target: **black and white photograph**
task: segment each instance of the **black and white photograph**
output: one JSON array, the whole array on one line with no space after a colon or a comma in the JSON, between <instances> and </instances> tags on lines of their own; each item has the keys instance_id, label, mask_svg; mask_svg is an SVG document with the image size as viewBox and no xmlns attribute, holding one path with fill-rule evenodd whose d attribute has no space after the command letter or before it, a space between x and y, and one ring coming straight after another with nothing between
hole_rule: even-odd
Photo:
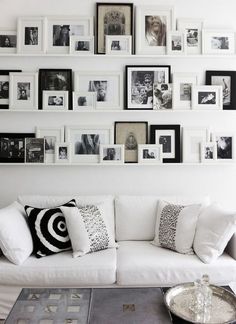
<instances>
[{"instance_id":1,"label":"black and white photograph","mask_svg":"<svg viewBox=\"0 0 236 324\"><path fill-rule=\"evenodd\" d=\"M100 148L100 163L105 163L109 164L110 163L114 164L120 163L124 163L124 145L101 145Z\"/></svg>"},{"instance_id":2,"label":"black and white photograph","mask_svg":"<svg viewBox=\"0 0 236 324\"><path fill-rule=\"evenodd\" d=\"M198 83L198 74L196 73L187 73L175 72L177 73L173 73L173 80L172 84L173 88L173 109L178 110L190 110L192 107L192 89L193 85L197 85Z\"/></svg>"},{"instance_id":3,"label":"black and white photograph","mask_svg":"<svg viewBox=\"0 0 236 324\"><path fill-rule=\"evenodd\" d=\"M192 109L201 110L208 110L206 109L215 110L222 110L223 108L222 93L222 86L218 85L203 85L199 86L193 85L192 88Z\"/></svg>"},{"instance_id":4,"label":"black and white photograph","mask_svg":"<svg viewBox=\"0 0 236 324\"><path fill-rule=\"evenodd\" d=\"M201 145L201 162L206 163L211 163L215 161L216 159L216 143L214 142L203 142L199 145Z\"/></svg>"},{"instance_id":5,"label":"black and white photograph","mask_svg":"<svg viewBox=\"0 0 236 324\"><path fill-rule=\"evenodd\" d=\"M169 31L167 34L167 54L172 55L181 55L185 54L186 45L185 42L185 36L184 32L180 31Z\"/></svg>"},{"instance_id":6,"label":"black and white photograph","mask_svg":"<svg viewBox=\"0 0 236 324\"><path fill-rule=\"evenodd\" d=\"M155 83L153 86L153 108L154 110L163 109L172 109L172 85L170 84L165 83L157 84Z\"/></svg>"},{"instance_id":7,"label":"black and white photograph","mask_svg":"<svg viewBox=\"0 0 236 324\"><path fill-rule=\"evenodd\" d=\"M9 98L9 81L0 81L0 103L3 99L4 100Z\"/></svg>"},{"instance_id":8,"label":"black and white photograph","mask_svg":"<svg viewBox=\"0 0 236 324\"><path fill-rule=\"evenodd\" d=\"M75 45L76 45L76 51L89 51L90 49L90 42L88 41L77 41Z\"/></svg>"},{"instance_id":9,"label":"black and white photograph","mask_svg":"<svg viewBox=\"0 0 236 324\"><path fill-rule=\"evenodd\" d=\"M217 147L217 160L232 160L233 158L233 136L217 136L216 135L215 140Z\"/></svg>"},{"instance_id":10,"label":"black and white photograph","mask_svg":"<svg viewBox=\"0 0 236 324\"><path fill-rule=\"evenodd\" d=\"M163 149L163 153L171 153L172 149L172 145L173 137L170 135L162 135L160 136L159 137L159 144L161 144Z\"/></svg>"},{"instance_id":11,"label":"black and white photograph","mask_svg":"<svg viewBox=\"0 0 236 324\"><path fill-rule=\"evenodd\" d=\"M46 110L55 110L53 111L62 110L68 110L68 91L43 91L43 109Z\"/></svg>"},{"instance_id":12,"label":"black and white photograph","mask_svg":"<svg viewBox=\"0 0 236 324\"><path fill-rule=\"evenodd\" d=\"M25 45L38 45L38 27L25 27Z\"/></svg>"},{"instance_id":13,"label":"black and white photograph","mask_svg":"<svg viewBox=\"0 0 236 324\"><path fill-rule=\"evenodd\" d=\"M220 85L222 86L223 100L223 105L225 106L229 106L231 102L231 76L216 76L216 75L211 77L211 84L214 85Z\"/></svg>"},{"instance_id":14,"label":"black and white photograph","mask_svg":"<svg viewBox=\"0 0 236 324\"><path fill-rule=\"evenodd\" d=\"M212 37L211 40L211 47L212 49L227 50L229 49L229 38L227 37Z\"/></svg>"},{"instance_id":15,"label":"black and white photograph","mask_svg":"<svg viewBox=\"0 0 236 324\"><path fill-rule=\"evenodd\" d=\"M145 15L145 36L146 42L148 46L166 46L166 42L167 24L167 18L166 16L152 15Z\"/></svg>"},{"instance_id":16,"label":"black and white photograph","mask_svg":"<svg viewBox=\"0 0 236 324\"><path fill-rule=\"evenodd\" d=\"M10 81L9 73L12 72L22 72L20 71L0 70L0 109L9 109L9 79Z\"/></svg>"},{"instance_id":17,"label":"black and white photograph","mask_svg":"<svg viewBox=\"0 0 236 324\"><path fill-rule=\"evenodd\" d=\"M109 85L107 80L92 80L90 81L89 82L89 86L88 91L91 92L95 92L96 94L96 101L99 102L105 102L109 100L109 96L108 91L109 91L108 89Z\"/></svg>"},{"instance_id":18,"label":"black and white photograph","mask_svg":"<svg viewBox=\"0 0 236 324\"><path fill-rule=\"evenodd\" d=\"M138 147L139 153L139 157L138 162L141 163L147 163L152 164L162 163L162 145L157 145L153 144L151 145L139 145L139 149Z\"/></svg>"},{"instance_id":19,"label":"black and white photograph","mask_svg":"<svg viewBox=\"0 0 236 324\"><path fill-rule=\"evenodd\" d=\"M99 154L100 144L103 143L104 143L104 136L103 138L102 134L91 134L86 133L82 134L78 134L74 139L75 139L74 146L74 151L75 155L85 154L88 155L94 155Z\"/></svg>"},{"instance_id":20,"label":"black and white photograph","mask_svg":"<svg viewBox=\"0 0 236 324\"><path fill-rule=\"evenodd\" d=\"M199 43L199 30L196 28L190 28L186 30L186 36L187 46L190 47L197 47Z\"/></svg>"},{"instance_id":21,"label":"black and white photograph","mask_svg":"<svg viewBox=\"0 0 236 324\"><path fill-rule=\"evenodd\" d=\"M59 147L58 150L58 159L60 160L64 160L66 159L67 161L68 157L68 150L67 146L63 146L63 145Z\"/></svg>"},{"instance_id":22,"label":"black and white photograph","mask_svg":"<svg viewBox=\"0 0 236 324\"><path fill-rule=\"evenodd\" d=\"M199 91L198 94L198 104L201 105L205 105L212 104L212 105L216 104L216 92Z\"/></svg>"},{"instance_id":23,"label":"black and white photograph","mask_svg":"<svg viewBox=\"0 0 236 324\"><path fill-rule=\"evenodd\" d=\"M45 151L45 139L43 138L26 138L25 141L25 162L28 163L44 163Z\"/></svg>"},{"instance_id":24,"label":"black and white photograph","mask_svg":"<svg viewBox=\"0 0 236 324\"><path fill-rule=\"evenodd\" d=\"M218 30L204 29L203 32L203 54L220 54L218 55L227 54L234 54L235 52L235 34L233 30Z\"/></svg>"},{"instance_id":25,"label":"black and white photograph","mask_svg":"<svg viewBox=\"0 0 236 324\"><path fill-rule=\"evenodd\" d=\"M92 36L79 36L73 35L75 36L70 36L70 54L77 55L94 55L94 37Z\"/></svg>"},{"instance_id":26,"label":"black and white photograph","mask_svg":"<svg viewBox=\"0 0 236 324\"><path fill-rule=\"evenodd\" d=\"M202 32L204 21L200 19L183 18L179 18L178 20L177 18L177 30L184 32L185 36L186 52L188 54L201 54L202 52Z\"/></svg>"},{"instance_id":27,"label":"black and white photograph","mask_svg":"<svg viewBox=\"0 0 236 324\"><path fill-rule=\"evenodd\" d=\"M53 46L69 46L70 42L70 36L75 36L73 35L81 36L85 35L85 29L84 25L68 25L64 24L66 25L53 25Z\"/></svg>"},{"instance_id":28,"label":"black and white photograph","mask_svg":"<svg viewBox=\"0 0 236 324\"><path fill-rule=\"evenodd\" d=\"M82 92L78 91L80 92L73 92L73 110L79 110L84 109L88 110L91 109L95 109L96 105L97 96L97 92Z\"/></svg>"},{"instance_id":29,"label":"black and white photograph","mask_svg":"<svg viewBox=\"0 0 236 324\"><path fill-rule=\"evenodd\" d=\"M185 82L187 83L180 83L180 100L183 101L191 101L191 98L192 84L190 83Z\"/></svg>"},{"instance_id":30,"label":"black and white photograph","mask_svg":"<svg viewBox=\"0 0 236 324\"><path fill-rule=\"evenodd\" d=\"M30 84L31 86L30 82L18 82L17 85L17 100L30 100Z\"/></svg>"},{"instance_id":31,"label":"black and white photograph","mask_svg":"<svg viewBox=\"0 0 236 324\"><path fill-rule=\"evenodd\" d=\"M106 54L111 55L131 55L132 51L132 36L124 35L120 36L114 35L111 36L107 35L106 38Z\"/></svg>"},{"instance_id":32,"label":"black and white photograph","mask_svg":"<svg viewBox=\"0 0 236 324\"><path fill-rule=\"evenodd\" d=\"M177 51L181 52L183 47L182 39L180 35L173 35L172 38L171 43L171 47L172 51Z\"/></svg>"},{"instance_id":33,"label":"black and white photograph","mask_svg":"<svg viewBox=\"0 0 236 324\"><path fill-rule=\"evenodd\" d=\"M54 154L55 152L55 144L57 140L56 136L44 136L45 142L45 154Z\"/></svg>"},{"instance_id":34,"label":"black and white photograph","mask_svg":"<svg viewBox=\"0 0 236 324\"><path fill-rule=\"evenodd\" d=\"M16 48L17 37L15 33L15 35L1 34L4 33L0 31L0 50L1 48L3 49L12 48Z\"/></svg>"},{"instance_id":35,"label":"black and white photograph","mask_svg":"<svg viewBox=\"0 0 236 324\"><path fill-rule=\"evenodd\" d=\"M49 96L48 99L48 105L51 106L63 106L64 102L64 100L63 96Z\"/></svg>"}]
</instances>

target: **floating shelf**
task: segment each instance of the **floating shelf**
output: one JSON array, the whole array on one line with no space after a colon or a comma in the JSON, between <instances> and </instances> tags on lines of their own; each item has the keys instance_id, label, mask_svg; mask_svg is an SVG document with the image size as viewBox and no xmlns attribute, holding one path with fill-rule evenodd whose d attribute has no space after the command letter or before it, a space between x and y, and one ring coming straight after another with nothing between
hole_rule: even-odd
<instances>
[{"instance_id":1,"label":"floating shelf","mask_svg":"<svg viewBox=\"0 0 236 324\"><path fill-rule=\"evenodd\" d=\"M96 109L90 110L92 109L86 110L34 110L20 110L0 109L0 113L63 113L78 114L83 113L81 114L88 113L125 113L123 114L130 113L146 113L151 114L168 113L172 114L173 113L222 113L226 112L227 113L229 112L236 113L236 109L234 110L213 110L207 109L203 110L193 109L172 109L154 110L136 109L138 110L130 109Z\"/></svg>"},{"instance_id":2,"label":"floating shelf","mask_svg":"<svg viewBox=\"0 0 236 324\"><path fill-rule=\"evenodd\" d=\"M114 163L109 163L77 163L0 163L0 167L3 166L11 166L9 167L15 166L30 167L28 166L39 167L37 166L44 167L52 167L65 166L69 167L74 166L79 166L100 167L114 166L121 167L145 167L149 166L154 167L164 167L177 166L181 167L192 166L198 166L202 167L207 166L236 166L236 162L231 162L209 163L166 163L156 164L152 163L148 164L134 163L126 163L120 164Z\"/></svg>"}]
</instances>

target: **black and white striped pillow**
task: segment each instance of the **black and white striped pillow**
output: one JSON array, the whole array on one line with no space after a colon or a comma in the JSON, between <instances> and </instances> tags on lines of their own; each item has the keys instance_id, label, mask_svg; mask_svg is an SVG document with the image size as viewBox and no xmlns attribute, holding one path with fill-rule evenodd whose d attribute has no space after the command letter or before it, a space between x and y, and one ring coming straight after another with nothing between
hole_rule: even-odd
<instances>
[{"instance_id":1,"label":"black and white striped pillow","mask_svg":"<svg viewBox=\"0 0 236 324\"><path fill-rule=\"evenodd\" d=\"M39 258L57 253L71 249L71 244L66 225L65 219L60 208L62 206L51 209L45 209L37 208L29 206L25 206L25 210L28 217L29 225L33 239L34 247L33 253ZM67 207L75 207L76 203L74 199L63 205L61 205Z\"/></svg>"}]
</instances>

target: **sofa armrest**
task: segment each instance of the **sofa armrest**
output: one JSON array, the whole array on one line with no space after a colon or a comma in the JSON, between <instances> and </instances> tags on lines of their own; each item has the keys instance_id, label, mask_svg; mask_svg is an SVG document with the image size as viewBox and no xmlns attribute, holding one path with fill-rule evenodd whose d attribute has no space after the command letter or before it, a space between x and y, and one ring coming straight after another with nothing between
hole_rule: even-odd
<instances>
[{"instance_id":1,"label":"sofa armrest","mask_svg":"<svg viewBox=\"0 0 236 324\"><path fill-rule=\"evenodd\" d=\"M232 257L236 260L236 233L235 233L230 240L226 248L226 252Z\"/></svg>"}]
</instances>

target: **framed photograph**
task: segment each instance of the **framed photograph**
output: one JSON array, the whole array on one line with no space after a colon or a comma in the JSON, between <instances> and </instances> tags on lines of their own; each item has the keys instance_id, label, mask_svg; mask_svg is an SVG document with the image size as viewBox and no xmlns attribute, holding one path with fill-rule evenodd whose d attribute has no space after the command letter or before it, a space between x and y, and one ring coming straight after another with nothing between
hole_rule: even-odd
<instances>
[{"instance_id":1,"label":"framed photograph","mask_svg":"<svg viewBox=\"0 0 236 324\"><path fill-rule=\"evenodd\" d=\"M55 163L70 163L71 156L71 152L70 143L62 142L56 142L55 147Z\"/></svg>"},{"instance_id":2,"label":"framed photograph","mask_svg":"<svg viewBox=\"0 0 236 324\"><path fill-rule=\"evenodd\" d=\"M43 91L43 110L50 110L55 111L68 110L68 91Z\"/></svg>"},{"instance_id":3,"label":"framed photograph","mask_svg":"<svg viewBox=\"0 0 236 324\"><path fill-rule=\"evenodd\" d=\"M146 122L135 122L131 121L131 122L127 121L123 122L119 122L115 122L115 129L114 140L115 144L120 144L124 145L125 161L127 163L137 163L138 161L138 145L141 144L147 144L148 140L148 123Z\"/></svg>"},{"instance_id":4,"label":"framed photograph","mask_svg":"<svg viewBox=\"0 0 236 324\"><path fill-rule=\"evenodd\" d=\"M96 105L97 94L96 92L92 92L76 91L78 92L73 92L73 110L91 110L95 109Z\"/></svg>"},{"instance_id":5,"label":"framed photograph","mask_svg":"<svg viewBox=\"0 0 236 324\"><path fill-rule=\"evenodd\" d=\"M174 7L158 6L137 6L136 11L136 54L166 54L167 36L167 31L174 29Z\"/></svg>"},{"instance_id":6,"label":"framed photograph","mask_svg":"<svg viewBox=\"0 0 236 324\"><path fill-rule=\"evenodd\" d=\"M170 83L170 78L171 68L169 65L159 66L144 66L139 65L135 66L126 66L126 109L143 110L153 110L153 85L155 84Z\"/></svg>"},{"instance_id":7,"label":"framed photograph","mask_svg":"<svg viewBox=\"0 0 236 324\"><path fill-rule=\"evenodd\" d=\"M13 72L21 72L21 70L0 70L0 109L9 109L9 86L10 76L9 74Z\"/></svg>"},{"instance_id":8,"label":"framed photograph","mask_svg":"<svg viewBox=\"0 0 236 324\"><path fill-rule=\"evenodd\" d=\"M75 73L74 77L75 87L75 91L90 92L96 92L96 109L103 109L114 110L123 109L123 73L119 72L103 71L105 72L97 71L80 71Z\"/></svg>"},{"instance_id":9,"label":"framed photograph","mask_svg":"<svg viewBox=\"0 0 236 324\"><path fill-rule=\"evenodd\" d=\"M157 84L159 83L154 83L153 88L153 108L154 110L172 109L172 84L165 83Z\"/></svg>"},{"instance_id":10,"label":"framed photograph","mask_svg":"<svg viewBox=\"0 0 236 324\"><path fill-rule=\"evenodd\" d=\"M205 142L209 142L210 138L209 137L209 132L208 128L204 127L185 127L183 130L183 162L186 163L199 163L201 160L201 143Z\"/></svg>"},{"instance_id":11,"label":"framed photograph","mask_svg":"<svg viewBox=\"0 0 236 324\"><path fill-rule=\"evenodd\" d=\"M162 151L163 163L180 163L180 125L151 125L150 128L150 142L151 144L155 144L162 145Z\"/></svg>"},{"instance_id":12,"label":"framed photograph","mask_svg":"<svg viewBox=\"0 0 236 324\"><path fill-rule=\"evenodd\" d=\"M197 19L184 18L181 18L177 19L177 30L179 31L183 31L185 35L186 54L193 54L197 55L202 53L202 34L203 24L204 24L203 20Z\"/></svg>"},{"instance_id":13,"label":"framed photograph","mask_svg":"<svg viewBox=\"0 0 236 324\"><path fill-rule=\"evenodd\" d=\"M45 139L43 138L25 138L25 163L44 163L45 153L45 149L44 151L45 145Z\"/></svg>"},{"instance_id":14,"label":"framed photograph","mask_svg":"<svg viewBox=\"0 0 236 324\"><path fill-rule=\"evenodd\" d=\"M94 125L86 126L66 126L66 142L71 143L71 163L98 163L99 161L100 145L105 144L112 144L113 140L113 131L112 127L106 126L96 126Z\"/></svg>"},{"instance_id":15,"label":"framed photograph","mask_svg":"<svg viewBox=\"0 0 236 324\"><path fill-rule=\"evenodd\" d=\"M158 145L152 144L154 145L139 145L138 148L138 163L145 164L161 164L162 162L162 145Z\"/></svg>"},{"instance_id":16,"label":"framed photograph","mask_svg":"<svg viewBox=\"0 0 236 324\"><path fill-rule=\"evenodd\" d=\"M70 69L39 69L39 109L43 109L43 92L44 90L49 91L68 91L68 106L71 111L72 107L72 70Z\"/></svg>"},{"instance_id":17,"label":"framed photograph","mask_svg":"<svg viewBox=\"0 0 236 324\"><path fill-rule=\"evenodd\" d=\"M203 39L203 54L220 54L218 55L227 54L234 54L235 52L235 32L231 30L209 30L205 29L202 31Z\"/></svg>"},{"instance_id":18,"label":"framed photograph","mask_svg":"<svg viewBox=\"0 0 236 324\"><path fill-rule=\"evenodd\" d=\"M183 31L170 31L168 32L167 33L167 54L172 55L184 55L186 51L186 47L185 34Z\"/></svg>"},{"instance_id":19,"label":"framed photograph","mask_svg":"<svg viewBox=\"0 0 236 324\"><path fill-rule=\"evenodd\" d=\"M107 34L106 39L106 54L111 55L131 55L132 53L132 36L124 35L120 36L115 35L109 36Z\"/></svg>"},{"instance_id":20,"label":"framed photograph","mask_svg":"<svg viewBox=\"0 0 236 324\"><path fill-rule=\"evenodd\" d=\"M217 156L217 152L216 143L214 142L203 142L200 144L201 156L201 162L204 163L212 163L216 161Z\"/></svg>"},{"instance_id":21,"label":"framed photograph","mask_svg":"<svg viewBox=\"0 0 236 324\"><path fill-rule=\"evenodd\" d=\"M47 18L47 53L55 53L68 54L70 45L70 36L93 36L93 17L79 16L52 16Z\"/></svg>"},{"instance_id":22,"label":"framed photograph","mask_svg":"<svg viewBox=\"0 0 236 324\"><path fill-rule=\"evenodd\" d=\"M36 134L32 133L0 133L0 163L24 163L25 159L25 138L34 138Z\"/></svg>"},{"instance_id":23,"label":"framed photograph","mask_svg":"<svg viewBox=\"0 0 236 324\"><path fill-rule=\"evenodd\" d=\"M16 53L17 41L17 32L15 31L11 31L0 29L0 53L7 53L12 54Z\"/></svg>"},{"instance_id":24,"label":"framed photograph","mask_svg":"<svg viewBox=\"0 0 236 324\"><path fill-rule=\"evenodd\" d=\"M193 85L192 88L192 109L205 110L207 109L212 110L219 110L223 108L222 99L222 86L218 86L206 85L208 86Z\"/></svg>"},{"instance_id":25,"label":"framed photograph","mask_svg":"<svg viewBox=\"0 0 236 324\"><path fill-rule=\"evenodd\" d=\"M36 137L39 138L44 138L45 140L45 162L48 163L54 163L55 161L55 148L56 142L64 142L64 127L37 127L36 130Z\"/></svg>"},{"instance_id":26,"label":"framed photograph","mask_svg":"<svg viewBox=\"0 0 236 324\"><path fill-rule=\"evenodd\" d=\"M9 100L9 109L14 110L38 110L38 73L30 72L10 72L10 77Z\"/></svg>"},{"instance_id":27,"label":"framed photograph","mask_svg":"<svg viewBox=\"0 0 236 324\"><path fill-rule=\"evenodd\" d=\"M96 19L97 23L96 34L96 52L99 54L105 54L105 50L106 46L105 42L106 38L106 35L127 35L134 36L133 19L133 3L102 3L100 2L96 4L96 12L97 16Z\"/></svg>"},{"instance_id":28,"label":"framed photograph","mask_svg":"<svg viewBox=\"0 0 236 324\"><path fill-rule=\"evenodd\" d=\"M70 36L70 54L77 55L94 55L94 37L92 36Z\"/></svg>"},{"instance_id":29,"label":"framed photograph","mask_svg":"<svg viewBox=\"0 0 236 324\"><path fill-rule=\"evenodd\" d=\"M118 145L112 144L114 145L101 145L100 148L100 163L105 164L123 164L124 162L124 145Z\"/></svg>"},{"instance_id":30,"label":"framed photograph","mask_svg":"<svg viewBox=\"0 0 236 324\"><path fill-rule=\"evenodd\" d=\"M217 153L216 158L217 162L232 162L235 158L235 133L233 132L221 131L223 132L214 132L212 135L212 142L216 143Z\"/></svg>"},{"instance_id":31,"label":"framed photograph","mask_svg":"<svg viewBox=\"0 0 236 324\"><path fill-rule=\"evenodd\" d=\"M30 17L19 17L18 19L17 32L17 52L20 53L45 53L46 48L45 45L45 18L43 17L32 17L28 16Z\"/></svg>"},{"instance_id":32,"label":"framed photograph","mask_svg":"<svg viewBox=\"0 0 236 324\"><path fill-rule=\"evenodd\" d=\"M173 73L173 109L178 110L191 109L192 103L192 89L193 85L198 85L199 81L198 74L194 73Z\"/></svg>"}]
</instances>

